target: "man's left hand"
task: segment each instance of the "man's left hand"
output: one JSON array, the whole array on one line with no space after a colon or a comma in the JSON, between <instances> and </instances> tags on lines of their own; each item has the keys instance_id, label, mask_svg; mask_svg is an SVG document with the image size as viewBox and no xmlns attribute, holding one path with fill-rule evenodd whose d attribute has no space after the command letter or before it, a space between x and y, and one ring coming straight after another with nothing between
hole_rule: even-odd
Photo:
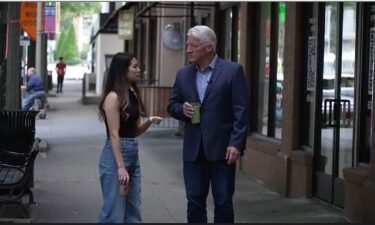
<instances>
[{"instance_id":1,"label":"man's left hand","mask_svg":"<svg viewBox=\"0 0 375 225\"><path fill-rule=\"evenodd\" d=\"M227 149L226 158L228 161L228 165L235 163L240 157L240 150L239 150L236 148L232 146L228 146Z\"/></svg>"}]
</instances>

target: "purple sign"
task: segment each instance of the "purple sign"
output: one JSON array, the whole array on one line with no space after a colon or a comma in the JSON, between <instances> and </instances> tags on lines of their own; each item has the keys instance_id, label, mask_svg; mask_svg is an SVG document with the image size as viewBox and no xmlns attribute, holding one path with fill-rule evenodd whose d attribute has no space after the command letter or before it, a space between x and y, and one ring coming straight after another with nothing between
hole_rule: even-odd
<instances>
[{"instance_id":1,"label":"purple sign","mask_svg":"<svg viewBox=\"0 0 375 225\"><path fill-rule=\"evenodd\" d=\"M55 7L47 7L46 5L45 10L45 24L44 28L45 28L44 32L48 34L49 39L54 39L55 34L56 30L56 26L55 11L56 13Z\"/></svg>"}]
</instances>

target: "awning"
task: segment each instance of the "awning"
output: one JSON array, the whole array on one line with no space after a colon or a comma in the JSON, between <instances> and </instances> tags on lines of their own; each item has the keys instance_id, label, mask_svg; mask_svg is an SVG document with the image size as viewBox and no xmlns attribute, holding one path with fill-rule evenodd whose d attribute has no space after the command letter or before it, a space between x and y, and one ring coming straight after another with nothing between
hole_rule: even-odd
<instances>
[{"instance_id":1,"label":"awning","mask_svg":"<svg viewBox=\"0 0 375 225\"><path fill-rule=\"evenodd\" d=\"M90 42L91 44L93 40L94 41L99 34L100 33L112 22L117 19L118 15L121 10L125 10L129 9L139 3L136 2L125 2L127 3L116 10L109 16L105 22L95 34L91 39Z\"/></svg>"},{"instance_id":2,"label":"awning","mask_svg":"<svg viewBox=\"0 0 375 225\"><path fill-rule=\"evenodd\" d=\"M216 3L209 3L189 2L176 3L168 2L164 3L158 2L152 2L146 6L138 12L136 13L135 18L136 19L142 18L159 17L190 17L190 15L181 14L177 15L159 15L158 12L154 12L157 10L151 10L154 9L162 8L179 9L183 9L198 10L209 11L211 7L216 6ZM148 15L145 14L148 13Z\"/></svg>"},{"instance_id":3,"label":"awning","mask_svg":"<svg viewBox=\"0 0 375 225\"><path fill-rule=\"evenodd\" d=\"M183 14L171 15L160 15L157 10L151 10L161 8L182 9L190 9L191 13L189 14L193 14L192 11L195 10L199 10L208 11L212 9L210 7L218 6L218 2L209 3L211 2L180 2L182 3L176 2L164 2L166 3L158 2L149 2L144 8L135 13L135 19L138 19L154 17L190 17L190 15ZM114 20L117 19L119 12L122 10L130 9L140 3L138 2L126 2L126 4L116 10L110 15L106 21L95 34L90 41L91 44L93 40L95 40L99 33L102 33L105 28Z\"/></svg>"}]
</instances>

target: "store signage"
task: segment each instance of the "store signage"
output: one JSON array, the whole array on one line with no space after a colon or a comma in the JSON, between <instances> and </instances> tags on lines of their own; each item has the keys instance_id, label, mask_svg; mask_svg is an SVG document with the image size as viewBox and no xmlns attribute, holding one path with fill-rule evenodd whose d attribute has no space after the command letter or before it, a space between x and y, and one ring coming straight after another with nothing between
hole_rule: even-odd
<instances>
[{"instance_id":1,"label":"store signage","mask_svg":"<svg viewBox=\"0 0 375 225\"><path fill-rule=\"evenodd\" d=\"M29 37L23 36L21 34L20 39L20 46L29 46L30 45L30 41Z\"/></svg>"},{"instance_id":2,"label":"store signage","mask_svg":"<svg viewBox=\"0 0 375 225\"><path fill-rule=\"evenodd\" d=\"M44 28L44 32L48 34L49 39L54 39L54 38L56 31L56 6L55 2L45 2L44 4L45 8L44 12L45 18Z\"/></svg>"},{"instance_id":3,"label":"store signage","mask_svg":"<svg viewBox=\"0 0 375 225\"><path fill-rule=\"evenodd\" d=\"M31 40L35 41L36 40L36 36L37 30L36 32L37 20L37 2L22 2L20 6L20 25L22 30L26 32L29 36ZM42 14L42 18L41 29L43 32L44 28L44 14ZM44 10L44 6L42 10L43 12Z\"/></svg>"},{"instance_id":4,"label":"store signage","mask_svg":"<svg viewBox=\"0 0 375 225\"><path fill-rule=\"evenodd\" d=\"M124 40L131 40L133 39L134 21L134 15L133 11L127 10L123 10L119 12L118 17L118 37Z\"/></svg>"},{"instance_id":5,"label":"store signage","mask_svg":"<svg viewBox=\"0 0 375 225\"><path fill-rule=\"evenodd\" d=\"M306 89L309 91L314 91L315 87L316 69L316 39L314 36L310 36L308 40L308 54L307 73Z\"/></svg>"},{"instance_id":6,"label":"store signage","mask_svg":"<svg viewBox=\"0 0 375 225\"><path fill-rule=\"evenodd\" d=\"M370 18L371 24L369 38L369 61L368 84L368 109L371 110L372 106L373 84L375 64L374 56L375 50L374 52L375 45L374 40L375 42L375 7L373 4L371 7L371 20Z\"/></svg>"}]
</instances>

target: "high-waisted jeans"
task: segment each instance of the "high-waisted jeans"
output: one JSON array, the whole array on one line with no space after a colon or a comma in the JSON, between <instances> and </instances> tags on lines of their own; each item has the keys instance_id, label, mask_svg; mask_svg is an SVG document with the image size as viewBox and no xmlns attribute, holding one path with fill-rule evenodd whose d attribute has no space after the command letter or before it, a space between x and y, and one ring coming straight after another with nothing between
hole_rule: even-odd
<instances>
[{"instance_id":1,"label":"high-waisted jeans","mask_svg":"<svg viewBox=\"0 0 375 225\"><path fill-rule=\"evenodd\" d=\"M138 143L136 138L120 138L120 142L121 150L125 165L130 177L130 188L127 196L121 196L119 193L118 169L112 149L112 145L110 139L107 139L100 157L99 164L99 171L103 200L104 202L99 214L99 223L138 223L142 222L141 213L141 173L138 152Z\"/></svg>"}]
</instances>

